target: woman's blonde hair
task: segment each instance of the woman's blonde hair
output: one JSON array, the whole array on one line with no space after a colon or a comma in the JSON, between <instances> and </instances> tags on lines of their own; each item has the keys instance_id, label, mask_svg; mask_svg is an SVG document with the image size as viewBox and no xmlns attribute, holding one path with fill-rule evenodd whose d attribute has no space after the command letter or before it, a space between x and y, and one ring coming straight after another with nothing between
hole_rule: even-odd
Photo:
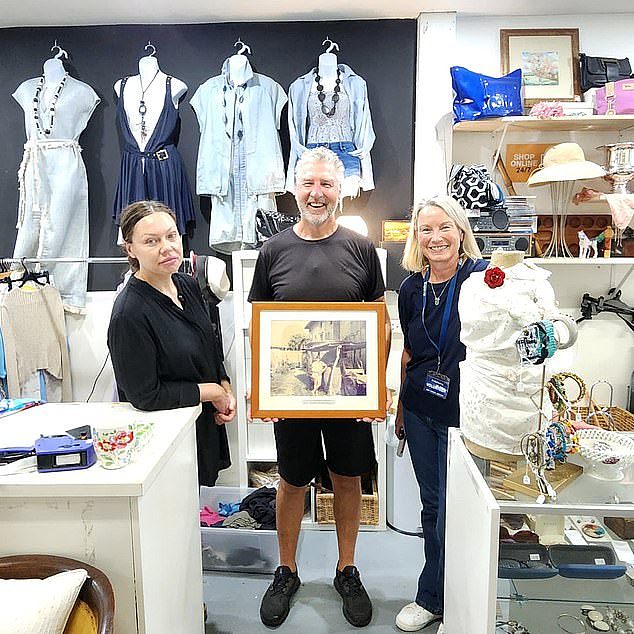
<instances>
[{"instance_id":1,"label":"woman's blonde hair","mask_svg":"<svg viewBox=\"0 0 634 634\"><path fill-rule=\"evenodd\" d=\"M411 272L421 272L428 264L427 259L424 257L417 238L418 230L418 218L421 211L427 207L434 206L444 211L455 224L462 234L459 250L459 257L468 257L474 260L482 257L474 236L464 208L452 197L443 195L426 200L418 204L413 210L407 239L401 264L403 268Z\"/></svg>"}]
</instances>

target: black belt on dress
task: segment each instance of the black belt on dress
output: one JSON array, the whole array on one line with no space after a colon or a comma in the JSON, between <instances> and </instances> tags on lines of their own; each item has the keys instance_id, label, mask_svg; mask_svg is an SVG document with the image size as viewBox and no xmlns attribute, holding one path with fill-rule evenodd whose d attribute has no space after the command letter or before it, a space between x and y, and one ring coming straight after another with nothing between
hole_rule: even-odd
<instances>
[{"instance_id":1,"label":"black belt on dress","mask_svg":"<svg viewBox=\"0 0 634 634\"><path fill-rule=\"evenodd\" d=\"M136 155L142 158L151 159L156 160L163 161L168 159L170 155L166 147L174 147L172 146L167 146L153 152L146 152L134 150L127 150L128 153Z\"/></svg>"}]
</instances>

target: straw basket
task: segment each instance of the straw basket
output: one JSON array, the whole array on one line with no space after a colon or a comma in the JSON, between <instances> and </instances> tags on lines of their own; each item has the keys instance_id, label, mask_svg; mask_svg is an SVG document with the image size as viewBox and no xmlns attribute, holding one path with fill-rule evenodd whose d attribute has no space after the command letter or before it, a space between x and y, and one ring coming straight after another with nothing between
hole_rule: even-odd
<instances>
[{"instance_id":1,"label":"straw basket","mask_svg":"<svg viewBox=\"0 0 634 634\"><path fill-rule=\"evenodd\" d=\"M371 481L372 493L362 493L360 523L363 525L378 525L379 521L379 508L376 478L372 476ZM317 522L321 524L335 524L334 511L334 493L322 489L319 482L316 489L316 514Z\"/></svg>"},{"instance_id":2,"label":"straw basket","mask_svg":"<svg viewBox=\"0 0 634 634\"><path fill-rule=\"evenodd\" d=\"M634 414L620 407L615 406L611 406L606 408L595 407L596 414L591 416L587 421L590 425L595 425L607 430L625 432L634 432ZM578 410L583 420L586 421L589 411L589 407L579 407ZM608 411L612 419L604 413L605 409Z\"/></svg>"}]
</instances>

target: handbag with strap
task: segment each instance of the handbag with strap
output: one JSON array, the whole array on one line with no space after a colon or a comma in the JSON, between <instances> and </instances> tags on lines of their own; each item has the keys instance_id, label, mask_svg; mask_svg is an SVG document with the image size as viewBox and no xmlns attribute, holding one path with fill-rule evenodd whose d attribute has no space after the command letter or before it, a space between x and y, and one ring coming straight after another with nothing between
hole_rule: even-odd
<instances>
[{"instance_id":1,"label":"handbag with strap","mask_svg":"<svg viewBox=\"0 0 634 634\"><path fill-rule=\"evenodd\" d=\"M581 80L581 88L584 93L591 88L599 88L610 82L615 82L622 79L629 79L632 75L631 65L628 58L621 59L602 57L595 57L580 53Z\"/></svg>"},{"instance_id":2,"label":"handbag with strap","mask_svg":"<svg viewBox=\"0 0 634 634\"><path fill-rule=\"evenodd\" d=\"M447 186L448 194L458 201L466 209L481 209L493 207L505 200L501 189L493 180L485 165L466 165L456 164L452 168Z\"/></svg>"},{"instance_id":3,"label":"handbag with strap","mask_svg":"<svg viewBox=\"0 0 634 634\"><path fill-rule=\"evenodd\" d=\"M625 79L615 82L609 82L597 90L595 96L595 110L596 114L601 115L634 114L634 79Z\"/></svg>"},{"instance_id":4,"label":"handbag with strap","mask_svg":"<svg viewBox=\"0 0 634 634\"><path fill-rule=\"evenodd\" d=\"M490 77L459 66L453 66L450 70L452 78L452 86L456 94L453 104L454 122L492 117L498 117L523 114L523 110L521 90L522 86L522 74L520 68L502 77Z\"/></svg>"}]
</instances>

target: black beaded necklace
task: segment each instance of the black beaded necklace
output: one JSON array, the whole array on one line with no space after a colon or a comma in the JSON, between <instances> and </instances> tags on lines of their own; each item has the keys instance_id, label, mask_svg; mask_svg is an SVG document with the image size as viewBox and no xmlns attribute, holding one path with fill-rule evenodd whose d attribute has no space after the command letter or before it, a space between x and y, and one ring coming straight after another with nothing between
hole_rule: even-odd
<instances>
[{"instance_id":1,"label":"black beaded necklace","mask_svg":"<svg viewBox=\"0 0 634 634\"><path fill-rule=\"evenodd\" d=\"M328 117L334 116L336 109L336 105L340 98L339 94L341 90L341 77L340 79L341 71L337 68L337 76L333 93L331 98L332 102L332 108L329 109L325 104L326 95L324 91L324 87L321 83L321 78L317 71L315 74L315 81L317 84L317 90L318 92L317 97L321 104L321 112Z\"/></svg>"},{"instance_id":2,"label":"black beaded necklace","mask_svg":"<svg viewBox=\"0 0 634 634\"><path fill-rule=\"evenodd\" d=\"M53 128L55 113L55 109L57 101L69 75L67 71L60 81L55 91L48 108L49 116L48 126L46 124L43 130L40 124L40 98L45 80L44 76L40 77L33 100L33 114L36 128L38 132L43 133L47 136L51 134Z\"/></svg>"}]
</instances>

